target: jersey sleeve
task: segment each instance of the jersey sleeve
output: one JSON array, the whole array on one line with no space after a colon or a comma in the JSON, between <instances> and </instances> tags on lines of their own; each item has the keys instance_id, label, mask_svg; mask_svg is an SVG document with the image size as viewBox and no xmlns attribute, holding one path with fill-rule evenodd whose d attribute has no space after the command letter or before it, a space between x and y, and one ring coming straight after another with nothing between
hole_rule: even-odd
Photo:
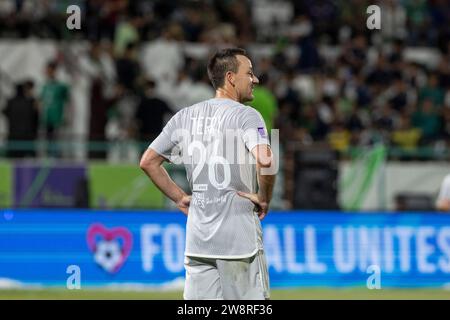
<instances>
[{"instance_id":1,"label":"jersey sleeve","mask_svg":"<svg viewBox=\"0 0 450 320\"><path fill-rule=\"evenodd\" d=\"M160 155L172 162L177 154L176 149L179 143L179 137L177 133L177 129L179 129L179 112L171 118L165 126L160 134L153 141L148 147L152 149Z\"/></svg>"},{"instance_id":2,"label":"jersey sleeve","mask_svg":"<svg viewBox=\"0 0 450 320\"><path fill-rule=\"evenodd\" d=\"M249 107L243 116L242 120L241 129L243 133L242 138L245 144L246 148L250 151L256 146L261 144L270 145L267 129L264 121L262 117L258 111L250 107Z\"/></svg>"},{"instance_id":3,"label":"jersey sleeve","mask_svg":"<svg viewBox=\"0 0 450 320\"><path fill-rule=\"evenodd\" d=\"M438 197L438 200L450 200L450 175L447 175L444 179L442 183Z\"/></svg>"}]
</instances>

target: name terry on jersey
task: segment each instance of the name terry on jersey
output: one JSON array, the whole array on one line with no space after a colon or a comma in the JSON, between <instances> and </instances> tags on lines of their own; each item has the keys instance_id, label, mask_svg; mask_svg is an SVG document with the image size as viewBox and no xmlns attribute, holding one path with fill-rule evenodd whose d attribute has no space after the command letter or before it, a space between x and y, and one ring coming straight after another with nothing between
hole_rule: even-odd
<instances>
[{"instance_id":1,"label":"name terry on jersey","mask_svg":"<svg viewBox=\"0 0 450 320\"><path fill-rule=\"evenodd\" d=\"M209 117L200 116L196 117L190 117L193 122L192 128L191 130L191 134L198 135L212 135L216 132L218 125L219 121L219 117Z\"/></svg>"}]
</instances>

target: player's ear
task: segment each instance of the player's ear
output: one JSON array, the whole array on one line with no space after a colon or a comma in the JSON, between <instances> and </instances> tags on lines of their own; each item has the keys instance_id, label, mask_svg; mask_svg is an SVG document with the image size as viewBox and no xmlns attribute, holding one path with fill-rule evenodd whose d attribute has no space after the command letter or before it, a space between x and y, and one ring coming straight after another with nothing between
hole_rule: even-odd
<instances>
[{"instance_id":1,"label":"player's ear","mask_svg":"<svg viewBox=\"0 0 450 320\"><path fill-rule=\"evenodd\" d=\"M232 71L228 71L225 76L226 82L227 82L232 86L234 87L235 85L235 75Z\"/></svg>"}]
</instances>

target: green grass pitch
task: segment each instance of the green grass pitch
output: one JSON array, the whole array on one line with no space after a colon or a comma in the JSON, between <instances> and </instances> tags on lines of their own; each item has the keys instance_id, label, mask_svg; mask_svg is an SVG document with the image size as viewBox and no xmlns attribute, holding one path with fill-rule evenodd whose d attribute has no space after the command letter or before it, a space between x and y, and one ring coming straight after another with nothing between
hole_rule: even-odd
<instances>
[{"instance_id":1,"label":"green grass pitch","mask_svg":"<svg viewBox=\"0 0 450 320\"><path fill-rule=\"evenodd\" d=\"M417 300L421 299L444 300L450 300L450 291L441 289L389 289L371 290L363 288L341 289L319 288L303 288L301 289L271 290L271 299L276 300L332 300L336 299L345 300ZM58 289L34 289L30 290L16 289L10 289L8 290L0 290L0 299L15 299L19 300L28 299L58 299L69 300L73 299L80 300L126 300L130 299L135 300L182 300L182 291L118 291L94 289L82 289L78 290Z\"/></svg>"}]
</instances>

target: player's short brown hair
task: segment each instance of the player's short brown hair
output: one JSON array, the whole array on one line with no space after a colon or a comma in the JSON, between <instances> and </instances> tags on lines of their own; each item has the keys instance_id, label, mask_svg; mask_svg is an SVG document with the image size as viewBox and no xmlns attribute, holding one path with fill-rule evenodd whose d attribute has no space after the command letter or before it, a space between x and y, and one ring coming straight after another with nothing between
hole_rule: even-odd
<instances>
[{"instance_id":1,"label":"player's short brown hair","mask_svg":"<svg viewBox=\"0 0 450 320\"><path fill-rule=\"evenodd\" d=\"M239 65L239 62L236 57L238 55L248 56L245 50L240 48L227 48L217 52L209 59L207 68L208 76L211 82L214 89L218 89L224 85L225 76L228 71L233 71L231 72L237 73Z\"/></svg>"}]
</instances>

